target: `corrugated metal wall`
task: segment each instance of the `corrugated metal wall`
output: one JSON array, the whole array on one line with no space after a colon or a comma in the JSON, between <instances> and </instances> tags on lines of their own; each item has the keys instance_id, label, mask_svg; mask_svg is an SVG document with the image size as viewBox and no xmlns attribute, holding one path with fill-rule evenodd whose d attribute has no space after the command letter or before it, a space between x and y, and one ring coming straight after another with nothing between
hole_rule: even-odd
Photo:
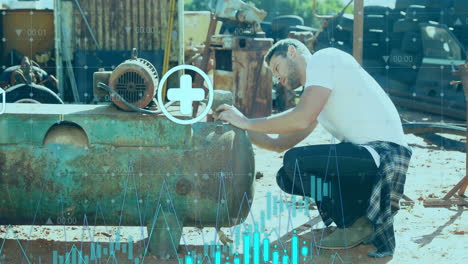
<instances>
[{"instance_id":1,"label":"corrugated metal wall","mask_svg":"<svg viewBox=\"0 0 468 264\"><path fill-rule=\"evenodd\" d=\"M79 2L85 14L91 29L99 45L101 50L129 50L135 47L143 51L149 51L153 50L164 49L169 13L169 0L80 0ZM96 50L96 46L93 39L77 6L74 4L74 28L75 32L74 36L75 50ZM176 9L172 37L173 41L171 47L174 51L178 50L178 30L177 7ZM173 56L177 56L177 52L171 53Z\"/></svg>"}]
</instances>

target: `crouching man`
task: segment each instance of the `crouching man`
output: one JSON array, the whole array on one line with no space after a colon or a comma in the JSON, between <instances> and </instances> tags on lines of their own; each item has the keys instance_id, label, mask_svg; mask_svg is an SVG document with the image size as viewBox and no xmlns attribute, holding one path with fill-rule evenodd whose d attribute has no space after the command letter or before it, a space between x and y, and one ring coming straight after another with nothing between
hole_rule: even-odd
<instances>
[{"instance_id":1,"label":"crouching man","mask_svg":"<svg viewBox=\"0 0 468 264\"><path fill-rule=\"evenodd\" d=\"M312 197L317 204L322 219L327 226L333 222L339 227L316 246L331 249L341 249L353 247L367 241L373 243L377 250L368 254L373 257L392 256L395 246L393 217L399 208L398 202L402 195L407 171L412 152L405 141L404 134L398 112L392 102L378 83L363 69L351 55L334 48L321 49L313 54L299 41L287 38L276 43L265 55L265 63L280 82L291 90L303 85L304 90L296 107L285 112L264 118L248 119L235 106L223 105L217 109L217 118L248 131L253 143L263 148L279 152L289 150L284 154L283 166L277 174L277 183L283 191L292 194ZM340 143L298 147L294 147L313 131L318 122ZM270 138L269 134L280 134Z\"/></svg>"}]
</instances>

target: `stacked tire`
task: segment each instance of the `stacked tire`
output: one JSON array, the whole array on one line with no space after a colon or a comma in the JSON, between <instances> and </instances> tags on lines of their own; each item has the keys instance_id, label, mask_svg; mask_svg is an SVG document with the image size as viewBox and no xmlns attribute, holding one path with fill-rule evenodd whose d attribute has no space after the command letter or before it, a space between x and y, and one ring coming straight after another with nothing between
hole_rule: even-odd
<instances>
[{"instance_id":1,"label":"stacked tire","mask_svg":"<svg viewBox=\"0 0 468 264\"><path fill-rule=\"evenodd\" d=\"M385 71L386 62L385 57L389 54L391 46L390 43L392 29L393 27L394 15L388 7L376 6L365 6L364 9L363 55L363 64L365 69L371 74L381 74Z\"/></svg>"},{"instance_id":2,"label":"stacked tire","mask_svg":"<svg viewBox=\"0 0 468 264\"><path fill-rule=\"evenodd\" d=\"M411 5L416 5L423 6L429 8L440 9L452 7L457 0L396 0L394 9L399 12L407 10ZM464 2L466 0L461 0L461 2L463 1Z\"/></svg>"},{"instance_id":3,"label":"stacked tire","mask_svg":"<svg viewBox=\"0 0 468 264\"><path fill-rule=\"evenodd\" d=\"M397 1L394 12L399 12L405 15L404 17L399 19L394 23L393 28L391 44L391 51L389 59L389 77L411 86L415 84L422 61L423 57L423 47L422 43L420 23L426 23L435 19L439 13L434 11L432 7L428 9L424 4L431 1L425 0L414 0L412 1ZM401 9L407 7L403 13Z\"/></svg>"},{"instance_id":4,"label":"stacked tire","mask_svg":"<svg viewBox=\"0 0 468 264\"><path fill-rule=\"evenodd\" d=\"M353 16L348 14L344 14L344 15L328 21L328 25L320 34L315 45L315 50L318 50L329 47L334 47L349 53L352 54L353 30Z\"/></svg>"},{"instance_id":5,"label":"stacked tire","mask_svg":"<svg viewBox=\"0 0 468 264\"><path fill-rule=\"evenodd\" d=\"M468 1L464 0L397 0L395 4L395 12L407 14L406 15L407 18L415 18L421 21L432 21L452 27L455 23L457 14L466 14L468 9Z\"/></svg>"},{"instance_id":6,"label":"stacked tire","mask_svg":"<svg viewBox=\"0 0 468 264\"><path fill-rule=\"evenodd\" d=\"M3 83L8 84L10 83L11 75L16 71L20 69L20 65L15 65L17 66L13 66L9 67L3 71L0 75L0 82ZM47 72L40 68L35 66L32 66L32 70L36 73L37 76L41 76L41 81L48 78L50 76ZM46 82L45 86L55 92L58 92L57 87L53 85L50 82Z\"/></svg>"},{"instance_id":7,"label":"stacked tire","mask_svg":"<svg viewBox=\"0 0 468 264\"><path fill-rule=\"evenodd\" d=\"M298 16L292 15L285 15L283 16L279 16L274 18L271 23L271 35L275 42L277 41L288 37L288 33L293 30L294 27L299 26L303 26L304 24L303 18Z\"/></svg>"},{"instance_id":8,"label":"stacked tire","mask_svg":"<svg viewBox=\"0 0 468 264\"><path fill-rule=\"evenodd\" d=\"M55 104L64 104L60 97L47 87L41 85L33 84L19 84L9 87L6 91L6 103L32 103ZM0 101L2 100L0 96Z\"/></svg>"}]
</instances>

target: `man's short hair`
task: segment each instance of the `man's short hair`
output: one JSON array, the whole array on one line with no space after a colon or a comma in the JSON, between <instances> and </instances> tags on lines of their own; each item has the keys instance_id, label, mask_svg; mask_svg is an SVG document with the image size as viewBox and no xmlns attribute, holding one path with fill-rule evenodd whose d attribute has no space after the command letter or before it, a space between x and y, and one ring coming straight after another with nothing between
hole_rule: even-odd
<instances>
[{"instance_id":1,"label":"man's short hair","mask_svg":"<svg viewBox=\"0 0 468 264\"><path fill-rule=\"evenodd\" d=\"M298 40L289 38L278 41L277 43L276 43L269 49L264 58L264 63L266 67L269 67L270 62L273 56L277 56L281 55L282 57L286 57L289 46L294 46L298 53L305 54L308 50L308 49L303 43Z\"/></svg>"}]
</instances>

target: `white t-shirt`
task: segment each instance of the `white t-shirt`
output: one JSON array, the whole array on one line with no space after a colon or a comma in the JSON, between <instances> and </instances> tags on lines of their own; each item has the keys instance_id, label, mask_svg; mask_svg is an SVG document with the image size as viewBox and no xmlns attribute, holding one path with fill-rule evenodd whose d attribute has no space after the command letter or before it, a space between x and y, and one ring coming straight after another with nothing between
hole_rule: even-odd
<instances>
[{"instance_id":1,"label":"white t-shirt","mask_svg":"<svg viewBox=\"0 0 468 264\"><path fill-rule=\"evenodd\" d=\"M325 87L332 90L328 100L317 119L322 126L338 140L358 144L365 144L372 141L389 141L407 147L401 122L399 115L393 103L381 87L357 62L351 55L336 48L325 48L314 53L307 63L305 88L313 85ZM370 151L378 168L380 164L380 158L377 152L369 146L365 146Z\"/></svg>"}]
</instances>

